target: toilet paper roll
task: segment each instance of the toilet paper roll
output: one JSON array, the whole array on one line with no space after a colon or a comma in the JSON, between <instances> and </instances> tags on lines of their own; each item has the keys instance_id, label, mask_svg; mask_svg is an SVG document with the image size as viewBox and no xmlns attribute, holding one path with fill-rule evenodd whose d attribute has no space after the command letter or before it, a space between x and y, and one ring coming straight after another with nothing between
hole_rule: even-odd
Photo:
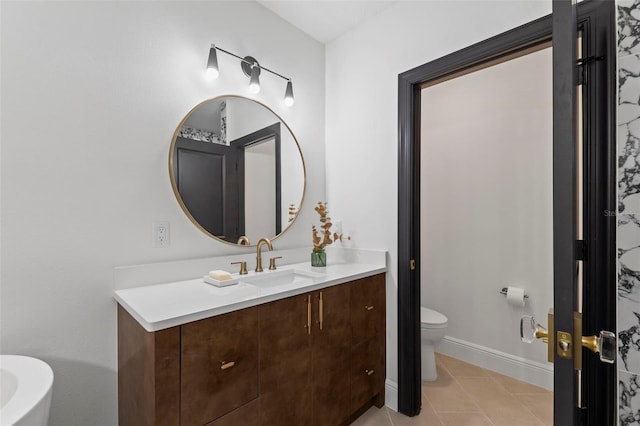
<instances>
[{"instance_id":1,"label":"toilet paper roll","mask_svg":"<svg viewBox=\"0 0 640 426\"><path fill-rule=\"evenodd\" d=\"M525 293L523 288L509 286L507 289L507 301L510 305L518 307L525 307Z\"/></svg>"}]
</instances>

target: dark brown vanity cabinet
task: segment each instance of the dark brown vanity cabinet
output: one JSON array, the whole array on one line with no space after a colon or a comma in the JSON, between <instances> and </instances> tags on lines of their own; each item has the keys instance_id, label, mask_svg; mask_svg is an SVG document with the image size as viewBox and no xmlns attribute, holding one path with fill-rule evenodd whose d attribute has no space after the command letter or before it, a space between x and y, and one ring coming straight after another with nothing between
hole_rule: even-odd
<instances>
[{"instance_id":1,"label":"dark brown vanity cabinet","mask_svg":"<svg viewBox=\"0 0 640 426\"><path fill-rule=\"evenodd\" d=\"M331 426L347 424L372 404L381 407L384 403L385 347L385 277L382 274L182 325L152 333L146 332L122 307L118 308L119 373L119 425L183 425L219 426L296 425Z\"/></svg>"}]
</instances>

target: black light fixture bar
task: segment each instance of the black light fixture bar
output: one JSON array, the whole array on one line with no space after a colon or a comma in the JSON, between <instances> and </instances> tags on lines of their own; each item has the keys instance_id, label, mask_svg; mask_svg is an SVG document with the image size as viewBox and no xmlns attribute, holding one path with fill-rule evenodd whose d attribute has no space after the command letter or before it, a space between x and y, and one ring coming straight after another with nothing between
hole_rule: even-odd
<instances>
[{"instance_id":1,"label":"black light fixture bar","mask_svg":"<svg viewBox=\"0 0 640 426\"><path fill-rule=\"evenodd\" d=\"M251 92L258 93L260 89L259 74L262 69L287 81L284 99L284 104L291 107L294 103L294 99L291 79L280 74L270 69L260 65L256 59L250 56L242 57L225 49L218 47L214 44L212 44L209 52L209 56L207 64L207 74L213 79L217 78L219 71L217 57L217 51L223 52L240 60L242 69L245 74L250 77L250 83L249 87Z\"/></svg>"},{"instance_id":2,"label":"black light fixture bar","mask_svg":"<svg viewBox=\"0 0 640 426\"><path fill-rule=\"evenodd\" d=\"M212 45L213 48L220 51L237 58L243 62L248 64L249 65L257 67L261 69L269 72L285 80L290 81L291 79L280 74L272 70L261 65L256 63L252 63L244 58L229 51L219 47L215 45Z\"/></svg>"}]
</instances>

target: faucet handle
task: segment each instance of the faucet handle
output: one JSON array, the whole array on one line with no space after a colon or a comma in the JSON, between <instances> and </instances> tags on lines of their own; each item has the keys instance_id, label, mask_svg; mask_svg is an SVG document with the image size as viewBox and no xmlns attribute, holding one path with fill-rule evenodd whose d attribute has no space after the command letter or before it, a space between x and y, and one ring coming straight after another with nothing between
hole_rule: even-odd
<instances>
[{"instance_id":1,"label":"faucet handle","mask_svg":"<svg viewBox=\"0 0 640 426\"><path fill-rule=\"evenodd\" d=\"M242 275L248 274L247 267L247 262L245 261L240 261L236 262L231 262L232 265L236 264L240 264L240 269L239 274Z\"/></svg>"},{"instance_id":2,"label":"faucet handle","mask_svg":"<svg viewBox=\"0 0 640 426\"><path fill-rule=\"evenodd\" d=\"M270 258L270 261L269 270L276 270L276 260L282 258L282 256L276 256L278 257L274 257Z\"/></svg>"}]
</instances>

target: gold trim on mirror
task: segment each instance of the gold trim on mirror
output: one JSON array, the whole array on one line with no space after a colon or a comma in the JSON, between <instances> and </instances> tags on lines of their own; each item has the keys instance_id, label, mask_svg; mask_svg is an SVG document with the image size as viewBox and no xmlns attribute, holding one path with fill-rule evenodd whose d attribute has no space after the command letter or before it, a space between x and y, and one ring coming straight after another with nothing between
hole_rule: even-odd
<instances>
[{"instance_id":1,"label":"gold trim on mirror","mask_svg":"<svg viewBox=\"0 0 640 426\"><path fill-rule=\"evenodd\" d=\"M284 126L290 133L296 145L302 163L303 181L302 195L297 210L293 211L289 210L290 218L282 222L283 229L276 235L269 239L273 241L280 237L288 231L299 215L303 205L307 187L306 182L306 166L301 147L295 135L287 123L274 111L269 107L263 103L244 96L227 94L218 96L204 100L190 110L179 123L173 135L169 151L169 160L168 164L171 186L176 199L182 210L192 223L203 233L216 240L234 247L255 247L255 245L241 245L234 241L226 241L214 235L204 228L191 214L185 204L178 190L174 170L174 152L176 145L177 138L184 124L194 111L204 104L211 101L222 98L233 98L247 100L262 106L272 113Z\"/></svg>"}]
</instances>

